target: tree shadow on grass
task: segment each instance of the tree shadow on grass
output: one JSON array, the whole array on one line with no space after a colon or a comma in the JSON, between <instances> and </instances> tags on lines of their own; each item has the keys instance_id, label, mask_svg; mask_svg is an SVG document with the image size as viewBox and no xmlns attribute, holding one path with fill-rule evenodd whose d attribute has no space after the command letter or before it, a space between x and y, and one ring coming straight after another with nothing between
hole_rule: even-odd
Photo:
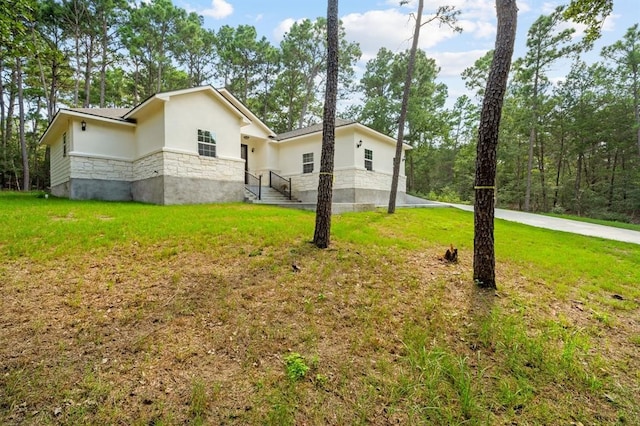
<instances>
[{"instance_id":1,"label":"tree shadow on grass","mask_svg":"<svg viewBox=\"0 0 640 426\"><path fill-rule=\"evenodd\" d=\"M470 290L469 304L467 310L467 317L470 321L469 330L474 337L474 341L471 342L471 349L475 351L479 349L482 344L486 344L486 332L492 320L492 315L496 300L497 294L496 289L481 288L473 283Z\"/></svg>"}]
</instances>

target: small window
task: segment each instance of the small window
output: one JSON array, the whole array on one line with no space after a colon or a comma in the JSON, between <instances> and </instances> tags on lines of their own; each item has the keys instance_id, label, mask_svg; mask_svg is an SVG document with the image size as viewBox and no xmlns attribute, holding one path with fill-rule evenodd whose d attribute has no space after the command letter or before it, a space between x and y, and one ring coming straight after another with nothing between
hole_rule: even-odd
<instances>
[{"instance_id":1,"label":"small window","mask_svg":"<svg viewBox=\"0 0 640 426\"><path fill-rule=\"evenodd\" d=\"M306 153L304 154L303 155L303 173L312 173L314 168L314 158L313 153Z\"/></svg>"},{"instance_id":2,"label":"small window","mask_svg":"<svg viewBox=\"0 0 640 426\"><path fill-rule=\"evenodd\" d=\"M373 169L373 154L372 150L366 149L365 150L365 163L364 163L366 170L372 171Z\"/></svg>"},{"instance_id":3,"label":"small window","mask_svg":"<svg viewBox=\"0 0 640 426\"><path fill-rule=\"evenodd\" d=\"M198 152L200 156L216 157L216 142L215 137L210 131L198 129Z\"/></svg>"},{"instance_id":4,"label":"small window","mask_svg":"<svg viewBox=\"0 0 640 426\"><path fill-rule=\"evenodd\" d=\"M66 157L67 155L67 134L65 133L63 133L63 141L62 145L63 151L63 157Z\"/></svg>"}]
</instances>

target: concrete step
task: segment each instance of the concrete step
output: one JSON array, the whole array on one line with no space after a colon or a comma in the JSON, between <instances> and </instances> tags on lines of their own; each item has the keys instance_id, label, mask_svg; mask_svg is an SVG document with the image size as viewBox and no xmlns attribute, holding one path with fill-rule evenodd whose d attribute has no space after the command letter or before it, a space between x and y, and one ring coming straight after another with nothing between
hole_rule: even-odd
<instances>
[{"instance_id":1,"label":"concrete step","mask_svg":"<svg viewBox=\"0 0 640 426\"><path fill-rule=\"evenodd\" d=\"M280 192L272 188L268 187L262 187L260 191L262 199L258 200L256 195L254 194L245 187L245 202L264 204L273 204L277 205L284 204L295 204L300 202L294 199L290 200ZM253 187L252 186L251 190L257 192L257 188Z\"/></svg>"}]
</instances>

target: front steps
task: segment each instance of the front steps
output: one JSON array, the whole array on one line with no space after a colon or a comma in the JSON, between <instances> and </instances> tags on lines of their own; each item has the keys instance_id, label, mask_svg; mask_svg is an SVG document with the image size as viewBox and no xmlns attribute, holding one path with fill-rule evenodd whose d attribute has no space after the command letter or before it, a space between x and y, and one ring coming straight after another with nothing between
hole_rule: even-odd
<instances>
[{"instance_id":1,"label":"front steps","mask_svg":"<svg viewBox=\"0 0 640 426\"><path fill-rule=\"evenodd\" d=\"M261 198L259 201L254 194L245 187L245 202L250 203L259 204L263 204L294 207L300 204L299 200L294 199L290 200L285 196L276 190L270 187L261 187ZM257 188L253 188L251 189L257 192Z\"/></svg>"}]
</instances>

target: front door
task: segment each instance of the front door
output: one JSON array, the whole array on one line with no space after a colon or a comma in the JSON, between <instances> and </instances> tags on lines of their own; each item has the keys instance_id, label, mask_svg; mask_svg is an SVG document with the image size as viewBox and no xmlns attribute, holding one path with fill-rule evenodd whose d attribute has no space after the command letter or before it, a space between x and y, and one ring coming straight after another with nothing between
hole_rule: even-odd
<instances>
[{"instance_id":1,"label":"front door","mask_svg":"<svg viewBox=\"0 0 640 426\"><path fill-rule=\"evenodd\" d=\"M248 145L244 144L241 144L241 158L246 161L245 162L245 172L244 183L246 184L250 183L248 181L248 173L249 169L248 164Z\"/></svg>"}]
</instances>

